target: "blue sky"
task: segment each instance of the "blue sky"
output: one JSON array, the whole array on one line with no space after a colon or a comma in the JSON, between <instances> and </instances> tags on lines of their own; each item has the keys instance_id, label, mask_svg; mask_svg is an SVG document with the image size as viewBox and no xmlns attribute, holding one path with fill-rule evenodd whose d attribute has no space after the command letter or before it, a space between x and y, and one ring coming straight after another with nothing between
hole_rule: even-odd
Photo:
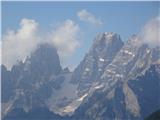
<instances>
[{"instance_id":1,"label":"blue sky","mask_svg":"<svg viewBox=\"0 0 160 120\"><path fill-rule=\"evenodd\" d=\"M8 29L13 29L15 30L19 28L20 21L24 18L33 19L39 23L41 31L50 31L57 23L65 21L67 19L72 19L75 23L79 25L80 30L82 34L81 41L80 39L81 47L77 48L75 53L69 58L67 64L72 64L77 65L83 58L83 57L91 45L93 40L97 33L102 32L115 32L121 35L122 40L125 41L133 34L138 33L145 24L146 22L155 17L158 16L158 9L160 2L2 2L2 34L3 36ZM84 9L93 15L98 19L102 21L103 25L97 26L93 25L79 19L76 13Z\"/></svg>"}]
</instances>

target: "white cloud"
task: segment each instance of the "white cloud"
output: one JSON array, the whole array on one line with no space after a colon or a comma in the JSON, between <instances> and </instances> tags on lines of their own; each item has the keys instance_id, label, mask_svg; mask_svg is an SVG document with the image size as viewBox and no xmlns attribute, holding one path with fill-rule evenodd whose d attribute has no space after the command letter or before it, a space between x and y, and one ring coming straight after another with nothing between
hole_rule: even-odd
<instances>
[{"instance_id":1,"label":"white cloud","mask_svg":"<svg viewBox=\"0 0 160 120\"><path fill-rule=\"evenodd\" d=\"M142 30L140 36L143 42L147 44L151 47L153 47L160 46L160 17L157 17L150 20L150 21L146 23L146 24Z\"/></svg>"},{"instance_id":2,"label":"white cloud","mask_svg":"<svg viewBox=\"0 0 160 120\"><path fill-rule=\"evenodd\" d=\"M35 49L39 41L39 40L36 34L37 34L38 27L38 23L36 21L29 19L23 18L20 23L20 27L17 31L11 30L10 30L3 36L2 41L2 62L9 70L15 63L16 65L17 61L23 60L27 57L25 56L29 56L31 52Z\"/></svg>"},{"instance_id":3,"label":"white cloud","mask_svg":"<svg viewBox=\"0 0 160 120\"><path fill-rule=\"evenodd\" d=\"M77 47L79 46L78 35L80 35L79 33L80 29L78 25L76 24L71 20L66 20L66 21L62 23L50 34L50 39L52 43L53 41L53 43L57 49L59 54L62 59L72 55Z\"/></svg>"},{"instance_id":4,"label":"white cloud","mask_svg":"<svg viewBox=\"0 0 160 120\"><path fill-rule=\"evenodd\" d=\"M94 16L93 14L84 9L80 11L77 13L77 15L80 19L80 20L96 25L102 25L102 21Z\"/></svg>"},{"instance_id":5,"label":"white cloud","mask_svg":"<svg viewBox=\"0 0 160 120\"><path fill-rule=\"evenodd\" d=\"M3 34L2 43L2 64L3 64L8 68L6 69L11 69L11 67L19 61L24 61L27 56L30 56L31 52L32 52L36 49L37 45L43 43L48 42L56 47L59 54L62 65L66 66L68 58L72 57L72 55L75 51L76 49L79 45L80 44L77 38L78 38L80 30L79 26L76 24L71 20L67 20L62 23L59 24L53 31L48 34L47 32L44 32L44 35L40 34L39 26L37 22L35 20L27 19L22 19L20 23L20 28L19 28L16 30L9 30L4 36Z\"/></svg>"}]
</instances>

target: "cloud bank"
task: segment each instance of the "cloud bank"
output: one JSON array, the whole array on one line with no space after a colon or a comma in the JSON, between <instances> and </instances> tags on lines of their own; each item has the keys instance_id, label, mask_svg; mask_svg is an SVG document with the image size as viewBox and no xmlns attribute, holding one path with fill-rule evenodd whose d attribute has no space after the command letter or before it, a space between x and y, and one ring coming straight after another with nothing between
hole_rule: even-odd
<instances>
[{"instance_id":1,"label":"cloud bank","mask_svg":"<svg viewBox=\"0 0 160 120\"><path fill-rule=\"evenodd\" d=\"M80 19L81 20L92 24L97 26L102 25L102 21L94 16L93 14L84 9L82 10L77 13L77 15Z\"/></svg>"},{"instance_id":2,"label":"cloud bank","mask_svg":"<svg viewBox=\"0 0 160 120\"><path fill-rule=\"evenodd\" d=\"M36 49L38 44L44 43L46 42L54 45L56 48L60 56L60 60L62 61L73 54L78 46L79 46L79 42L77 38L79 31L80 30L78 25L76 24L71 20L67 20L62 23L59 24L53 31L48 33L46 32L44 36L43 36L40 34L39 25L35 20L23 18L20 23L20 28L19 28L16 30L9 30L4 36L3 34L2 43L2 64L3 64L9 69L19 61L24 61L26 58L28 56Z\"/></svg>"},{"instance_id":3,"label":"cloud bank","mask_svg":"<svg viewBox=\"0 0 160 120\"><path fill-rule=\"evenodd\" d=\"M25 56L29 56L30 54L36 47L39 42L39 38L37 36L38 27L38 23L34 20L32 20L24 18L24 19L21 20L20 24L20 28L18 30L14 31L15 30L10 30L3 36L2 41L2 64L3 64L9 69L15 64L19 61L21 60L22 61L27 57Z\"/></svg>"},{"instance_id":4,"label":"cloud bank","mask_svg":"<svg viewBox=\"0 0 160 120\"><path fill-rule=\"evenodd\" d=\"M50 37L51 42L52 42L57 49L60 56L60 57L64 58L68 56L69 56L74 53L75 49L79 46L78 35L80 34L78 34L80 30L79 26L76 24L71 20L67 20L65 21L61 24L54 30L51 32Z\"/></svg>"},{"instance_id":5,"label":"cloud bank","mask_svg":"<svg viewBox=\"0 0 160 120\"><path fill-rule=\"evenodd\" d=\"M159 46L160 48L160 17L157 17L150 20L150 21L146 23L146 24L142 30L140 36L143 42L149 45L151 48Z\"/></svg>"}]
</instances>

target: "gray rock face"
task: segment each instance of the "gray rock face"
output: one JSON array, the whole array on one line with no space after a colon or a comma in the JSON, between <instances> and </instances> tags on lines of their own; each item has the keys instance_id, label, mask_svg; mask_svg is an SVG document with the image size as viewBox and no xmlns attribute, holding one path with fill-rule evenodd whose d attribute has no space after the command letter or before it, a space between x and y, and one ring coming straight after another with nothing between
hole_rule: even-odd
<instances>
[{"instance_id":1,"label":"gray rock face","mask_svg":"<svg viewBox=\"0 0 160 120\"><path fill-rule=\"evenodd\" d=\"M141 119L160 107L159 98L158 94L159 92L160 70L159 66L160 62L160 48L149 48L147 44L142 43L136 35L132 36L126 43L122 42L118 34L109 32L111 33L102 33L97 35L91 47L77 68L71 73L68 68L62 70L56 49L52 45L44 44L38 46L37 50L30 55L24 62L20 62L16 65L12 67L11 71L8 71L3 65L1 66L2 72L2 116L4 116L13 109L21 108L26 112L38 108L46 108L50 111L62 116L67 115L72 115L71 119L92 119L102 120L109 119Z\"/></svg>"},{"instance_id":2,"label":"gray rock face","mask_svg":"<svg viewBox=\"0 0 160 120\"><path fill-rule=\"evenodd\" d=\"M11 71L7 71L3 65L2 68L2 97L2 112L3 110L2 116L6 114L13 108L22 108L26 111L28 111L33 108L38 106L45 106L45 100L52 94L52 90L53 86L56 86L54 80L56 80L56 76L60 73L62 69L60 65L59 57L57 53L56 49L48 44L43 44L39 46L38 46L37 50L31 54L31 57L26 59L25 63L20 62L20 63L12 67ZM7 95L6 91L8 91Z\"/></svg>"},{"instance_id":3,"label":"gray rock face","mask_svg":"<svg viewBox=\"0 0 160 120\"><path fill-rule=\"evenodd\" d=\"M154 112L158 109L160 108L160 88L160 64L154 64L148 69L144 75L140 76L135 79L132 80L128 82L128 84L133 91L134 93L137 97L138 102L141 109L140 112L141 117L144 118L145 118L150 114Z\"/></svg>"},{"instance_id":4,"label":"gray rock face","mask_svg":"<svg viewBox=\"0 0 160 120\"><path fill-rule=\"evenodd\" d=\"M112 90L117 83L124 83L131 79L137 78L136 77L144 74L147 69L149 69L150 65L154 63L156 62L154 61L159 61L160 57L159 56L159 48L149 48L148 45L141 43L137 36L134 35L125 44L115 57L113 61L106 67L104 72L101 77L102 82L103 80L102 84L106 84L104 86L104 90ZM156 52L157 55L155 55L155 50ZM155 56L157 57L154 57Z\"/></svg>"},{"instance_id":5,"label":"gray rock face","mask_svg":"<svg viewBox=\"0 0 160 120\"><path fill-rule=\"evenodd\" d=\"M76 116L82 115L80 116L84 116L88 119L102 119L102 120L106 118L111 119L137 119L142 118L145 116L144 115L140 113L144 110L144 106L141 106L141 102L145 99L144 98L138 99L137 93L135 93L135 89L138 89L129 86L128 83L139 76L144 76L142 75L148 76L144 73L154 64L159 64L159 62L158 62L160 58L159 56L160 52L158 52L160 48L150 48L145 44L141 43L139 39L135 36L132 36L130 40L125 43L124 45L114 58L112 62L108 65L106 67L97 86L95 88L99 87L89 98L85 100L77 111L76 115L79 111L81 113ZM158 84L152 83L152 87L158 88ZM116 96L116 90L118 93L117 89L119 89L120 94ZM155 94L155 98L159 100L159 98L158 94ZM148 111L151 111L154 109L152 108L148 106ZM151 95L148 99L152 101L152 100L155 101L153 100ZM160 107L156 106L154 110L158 109ZM160 103L154 102L156 103L152 106L159 104ZM149 100L146 105L150 104ZM159 73L155 73L157 77ZM155 93L150 91L151 94ZM160 79L158 78L157 78L158 82ZM120 97L120 101L118 96L122 96ZM120 105L117 104L120 102ZM147 87L146 90L147 92ZM120 112L123 111L122 113Z\"/></svg>"},{"instance_id":6,"label":"gray rock face","mask_svg":"<svg viewBox=\"0 0 160 120\"><path fill-rule=\"evenodd\" d=\"M158 109L160 108L160 98L159 91L160 93L159 87L160 87L159 83L160 79L160 73L159 68L160 70L160 65L156 64L158 65L151 65L151 67L146 71L144 75L138 77L123 84L118 84L112 91L107 94L107 92L106 91L102 92L102 90L98 89L100 90L95 91L93 95L83 102L80 107L76 110L73 118L77 119L81 118L82 119L92 119L99 120L112 119L110 120L119 119L126 119L141 120Z\"/></svg>"},{"instance_id":7,"label":"gray rock face","mask_svg":"<svg viewBox=\"0 0 160 120\"><path fill-rule=\"evenodd\" d=\"M94 41L92 46L89 51L85 56L85 57L78 67L75 70L72 75L72 79L71 77L72 82L80 84L78 86L78 94L80 94L80 95L88 91L93 84L93 82L99 81L100 77L104 71L104 70L112 61L116 55L123 45L123 43L121 40L119 35L115 33L101 33L103 34L98 34Z\"/></svg>"},{"instance_id":8,"label":"gray rock face","mask_svg":"<svg viewBox=\"0 0 160 120\"><path fill-rule=\"evenodd\" d=\"M15 84L11 76L10 70L9 72L3 64L1 67L1 80L2 90L1 88L2 92L1 102L2 100L2 102L6 102L9 101L9 100L14 93L12 90L13 89L14 89ZM11 89L8 89L9 88Z\"/></svg>"},{"instance_id":9,"label":"gray rock face","mask_svg":"<svg viewBox=\"0 0 160 120\"><path fill-rule=\"evenodd\" d=\"M123 42L121 40L119 35L114 33L102 33L97 36L94 41L92 46L89 51L85 56L81 63L80 64L74 71L71 75L69 79L66 80L63 85L63 88L56 93L56 98L54 95L50 98L48 100L48 106L50 106L50 110L56 113L63 115L68 114L72 114L77 107L82 103L85 98L91 94L95 89L93 88L92 90L92 88L100 78L100 77L104 71L105 67L112 61L116 54L121 48L123 46ZM66 91L71 91L69 92L73 94L71 95Z\"/></svg>"}]
</instances>

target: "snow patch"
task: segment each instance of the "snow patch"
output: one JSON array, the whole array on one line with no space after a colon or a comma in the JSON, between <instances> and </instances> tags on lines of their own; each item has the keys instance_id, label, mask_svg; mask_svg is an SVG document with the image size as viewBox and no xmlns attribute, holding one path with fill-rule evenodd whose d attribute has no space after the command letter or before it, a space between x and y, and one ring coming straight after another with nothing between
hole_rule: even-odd
<instances>
[{"instance_id":1,"label":"snow patch","mask_svg":"<svg viewBox=\"0 0 160 120\"><path fill-rule=\"evenodd\" d=\"M103 58L99 58L99 61L104 62L105 60Z\"/></svg>"},{"instance_id":2,"label":"snow patch","mask_svg":"<svg viewBox=\"0 0 160 120\"><path fill-rule=\"evenodd\" d=\"M69 105L70 106L66 106L63 111L63 112L67 113L74 112L75 108L73 108L73 107Z\"/></svg>"},{"instance_id":3,"label":"snow patch","mask_svg":"<svg viewBox=\"0 0 160 120\"><path fill-rule=\"evenodd\" d=\"M76 100L79 101L83 101L83 99L89 94L87 93L85 94L81 97L78 99Z\"/></svg>"},{"instance_id":4,"label":"snow patch","mask_svg":"<svg viewBox=\"0 0 160 120\"><path fill-rule=\"evenodd\" d=\"M110 73L111 73L115 74L116 72L112 70L108 69L106 71Z\"/></svg>"},{"instance_id":5,"label":"snow patch","mask_svg":"<svg viewBox=\"0 0 160 120\"><path fill-rule=\"evenodd\" d=\"M149 48L148 50L146 50L147 53L151 53L150 52Z\"/></svg>"},{"instance_id":6,"label":"snow patch","mask_svg":"<svg viewBox=\"0 0 160 120\"><path fill-rule=\"evenodd\" d=\"M104 33L107 38L110 39L113 37L114 33L110 32L106 32Z\"/></svg>"},{"instance_id":7,"label":"snow patch","mask_svg":"<svg viewBox=\"0 0 160 120\"><path fill-rule=\"evenodd\" d=\"M111 70L108 69L105 71L109 72L113 72Z\"/></svg>"},{"instance_id":8,"label":"snow patch","mask_svg":"<svg viewBox=\"0 0 160 120\"><path fill-rule=\"evenodd\" d=\"M87 71L87 72L91 70L88 68L86 68L85 71Z\"/></svg>"},{"instance_id":9,"label":"snow patch","mask_svg":"<svg viewBox=\"0 0 160 120\"><path fill-rule=\"evenodd\" d=\"M98 89L99 89L105 86L101 84L101 85L96 86L93 88Z\"/></svg>"},{"instance_id":10,"label":"snow patch","mask_svg":"<svg viewBox=\"0 0 160 120\"><path fill-rule=\"evenodd\" d=\"M127 63L128 62L124 62L123 65L126 65Z\"/></svg>"},{"instance_id":11,"label":"snow patch","mask_svg":"<svg viewBox=\"0 0 160 120\"><path fill-rule=\"evenodd\" d=\"M123 75L121 74L116 74L115 76L119 78L123 78Z\"/></svg>"},{"instance_id":12,"label":"snow patch","mask_svg":"<svg viewBox=\"0 0 160 120\"><path fill-rule=\"evenodd\" d=\"M124 53L132 56L135 57L135 55L131 52L127 51L129 50L124 50Z\"/></svg>"}]
</instances>

